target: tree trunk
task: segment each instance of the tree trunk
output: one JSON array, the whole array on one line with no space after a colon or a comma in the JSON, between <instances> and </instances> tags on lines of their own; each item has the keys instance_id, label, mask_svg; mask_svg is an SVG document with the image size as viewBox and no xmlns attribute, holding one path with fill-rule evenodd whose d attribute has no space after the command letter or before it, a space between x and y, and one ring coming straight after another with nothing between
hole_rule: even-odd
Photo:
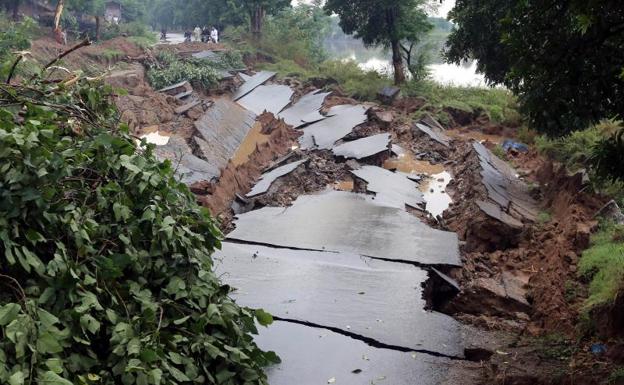
<instances>
[{"instance_id":1,"label":"tree trunk","mask_svg":"<svg viewBox=\"0 0 624 385\"><path fill-rule=\"evenodd\" d=\"M96 22L95 39L97 41L101 40L100 39L100 16L96 16L95 18Z\"/></svg>"},{"instance_id":2,"label":"tree trunk","mask_svg":"<svg viewBox=\"0 0 624 385\"><path fill-rule=\"evenodd\" d=\"M63 41L60 25L60 21L63 10L64 4L64 0L58 0L58 2L55 10L54 23L54 31L55 37L58 43L62 45Z\"/></svg>"},{"instance_id":3,"label":"tree trunk","mask_svg":"<svg viewBox=\"0 0 624 385\"><path fill-rule=\"evenodd\" d=\"M405 71L403 59L401 53L400 41L394 39L391 43L393 57L392 59L394 70L394 77L395 85L400 85L404 83L406 79L405 75Z\"/></svg>"},{"instance_id":4,"label":"tree trunk","mask_svg":"<svg viewBox=\"0 0 624 385\"><path fill-rule=\"evenodd\" d=\"M13 2L12 17L14 21L18 21L19 17L19 10L20 0L13 0Z\"/></svg>"},{"instance_id":5,"label":"tree trunk","mask_svg":"<svg viewBox=\"0 0 624 385\"><path fill-rule=\"evenodd\" d=\"M251 31L252 35L255 40L259 40L261 36L263 23L265 12L264 8L260 5L256 5L251 13Z\"/></svg>"}]
</instances>

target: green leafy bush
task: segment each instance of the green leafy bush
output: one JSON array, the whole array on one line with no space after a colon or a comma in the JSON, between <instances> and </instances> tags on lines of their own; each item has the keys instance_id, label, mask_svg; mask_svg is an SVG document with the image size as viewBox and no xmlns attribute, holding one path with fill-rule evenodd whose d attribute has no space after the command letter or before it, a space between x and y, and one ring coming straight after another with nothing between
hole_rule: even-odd
<instances>
[{"instance_id":1,"label":"green leafy bush","mask_svg":"<svg viewBox=\"0 0 624 385\"><path fill-rule=\"evenodd\" d=\"M151 68L147 73L150 84L156 89L160 89L184 80L187 80L197 87L208 89L216 85L220 77L214 66L207 61L183 61L175 59L168 62L163 66Z\"/></svg>"},{"instance_id":2,"label":"green leafy bush","mask_svg":"<svg viewBox=\"0 0 624 385\"><path fill-rule=\"evenodd\" d=\"M17 23L7 19L1 12L0 14L0 77L3 82L6 78L15 60L14 52L28 49L30 46L30 39L37 33L37 24L32 18L26 18L22 21Z\"/></svg>"},{"instance_id":3,"label":"green leafy bush","mask_svg":"<svg viewBox=\"0 0 624 385\"><path fill-rule=\"evenodd\" d=\"M588 250L584 251L579 264L579 274L591 280L590 289L590 296L586 302L586 307L590 308L601 305L606 305L612 303L624 288L624 227L608 223L603 223L599 232L592 237L592 246Z\"/></svg>"},{"instance_id":4,"label":"green leafy bush","mask_svg":"<svg viewBox=\"0 0 624 385\"><path fill-rule=\"evenodd\" d=\"M146 25L138 21L133 21L128 23L114 24L108 24L100 31L100 36L103 40L107 40L122 36L140 38L153 44L157 42L157 35Z\"/></svg>"},{"instance_id":5,"label":"green leafy bush","mask_svg":"<svg viewBox=\"0 0 624 385\"><path fill-rule=\"evenodd\" d=\"M320 65L319 71L322 76L336 80L346 93L355 98L363 100L375 100L377 93L384 87L392 84L392 79L382 75L375 71L366 71L360 68L356 62L352 61L341 61L335 60L325 62Z\"/></svg>"},{"instance_id":6,"label":"green leafy bush","mask_svg":"<svg viewBox=\"0 0 624 385\"><path fill-rule=\"evenodd\" d=\"M263 353L254 343L250 334L257 332L255 322L265 325L271 322L271 316L261 310L241 308L229 298L230 288L221 284L212 270L211 252L220 245L221 234L206 209L198 206L188 188L175 179L171 162L159 163L148 146L140 152L125 128L118 128L115 110L107 102L108 96L100 86L84 81L68 89L32 84L27 87L0 85L0 256L0 384L30 384L68 385L77 384L127 385L196 383L201 384L267 384L261 367L278 360L274 353Z\"/></svg>"}]
</instances>

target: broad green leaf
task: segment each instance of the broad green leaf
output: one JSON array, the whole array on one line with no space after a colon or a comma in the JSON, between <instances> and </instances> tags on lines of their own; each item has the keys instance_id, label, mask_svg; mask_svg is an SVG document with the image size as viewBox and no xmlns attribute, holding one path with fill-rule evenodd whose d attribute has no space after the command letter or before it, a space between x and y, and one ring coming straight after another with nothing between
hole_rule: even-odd
<instances>
[{"instance_id":1,"label":"broad green leaf","mask_svg":"<svg viewBox=\"0 0 624 385\"><path fill-rule=\"evenodd\" d=\"M259 323L263 326L268 326L273 323L273 316L262 309L258 309L256 310L255 311L255 315Z\"/></svg>"},{"instance_id":2,"label":"broad green leaf","mask_svg":"<svg viewBox=\"0 0 624 385\"><path fill-rule=\"evenodd\" d=\"M63 378L57 374L52 371L47 371L42 374L39 378L37 383L48 385L74 385L73 383Z\"/></svg>"},{"instance_id":3,"label":"broad green leaf","mask_svg":"<svg viewBox=\"0 0 624 385\"><path fill-rule=\"evenodd\" d=\"M21 309L20 305L13 303L8 303L0 308L0 326L4 326L10 323L16 318L19 313Z\"/></svg>"}]
</instances>

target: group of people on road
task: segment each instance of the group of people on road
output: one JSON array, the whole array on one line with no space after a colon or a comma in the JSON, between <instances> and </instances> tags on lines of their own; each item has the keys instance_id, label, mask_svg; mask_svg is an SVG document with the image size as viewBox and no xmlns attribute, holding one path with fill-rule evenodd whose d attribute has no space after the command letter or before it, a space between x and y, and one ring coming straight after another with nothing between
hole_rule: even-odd
<instances>
[{"instance_id":1,"label":"group of people on road","mask_svg":"<svg viewBox=\"0 0 624 385\"><path fill-rule=\"evenodd\" d=\"M214 26L210 28L206 27L201 28L197 25L192 32L190 31L185 32L185 41L190 42L192 36L195 41L207 42L218 43L219 41L219 34L218 30Z\"/></svg>"},{"instance_id":2,"label":"group of people on road","mask_svg":"<svg viewBox=\"0 0 624 385\"><path fill-rule=\"evenodd\" d=\"M184 35L185 42L191 42L192 40L196 41L218 43L219 41L219 31L214 26L209 29L208 27L201 28L197 26L192 30L185 30ZM166 42L167 38L167 32L164 27L161 31L161 40Z\"/></svg>"}]
</instances>

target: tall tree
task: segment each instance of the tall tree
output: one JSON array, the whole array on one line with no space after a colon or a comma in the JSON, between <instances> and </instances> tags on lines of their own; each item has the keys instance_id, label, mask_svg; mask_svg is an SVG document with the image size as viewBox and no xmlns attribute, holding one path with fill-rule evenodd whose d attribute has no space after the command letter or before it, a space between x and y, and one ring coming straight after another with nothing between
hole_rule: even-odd
<instances>
[{"instance_id":1,"label":"tall tree","mask_svg":"<svg viewBox=\"0 0 624 385\"><path fill-rule=\"evenodd\" d=\"M562 135L573 130L581 129L603 118L624 115L624 80L621 75L624 61L624 8L619 0L552 0L536 1L514 0L458 0L449 16L457 26L449 39L446 55L449 61L457 63L469 59L477 59L478 70L492 83L505 85L517 94L530 123L534 128L552 135Z\"/></svg>"},{"instance_id":2,"label":"tall tree","mask_svg":"<svg viewBox=\"0 0 624 385\"><path fill-rule=\"evenodd\" d=\"M290 0L237 0L230 2L233 6L242 9L249 15L250 27L250 31L255 38L259 39L261 35L265 16L268 14L274 14L283 9L290 6L291 2Z\"/></svg>"},{"instance_id":3,"label":"tall tree","mask_svg":"<svg viewBox=\"0 0 624 385\"><path fill-rule=\"evenodd\" d=\"M423 8L426 0L328 0L325 5L327 13L336 13L340 18L340 26L346 34L354 34L356 38L360 38L367 46L383 46L392 50L392 59L395 83L400 84L405 82L405 69L401 46L401 42L410 41L418 41L431 27L427 20L427 16Z\"/></svg>"}]
</instances>

